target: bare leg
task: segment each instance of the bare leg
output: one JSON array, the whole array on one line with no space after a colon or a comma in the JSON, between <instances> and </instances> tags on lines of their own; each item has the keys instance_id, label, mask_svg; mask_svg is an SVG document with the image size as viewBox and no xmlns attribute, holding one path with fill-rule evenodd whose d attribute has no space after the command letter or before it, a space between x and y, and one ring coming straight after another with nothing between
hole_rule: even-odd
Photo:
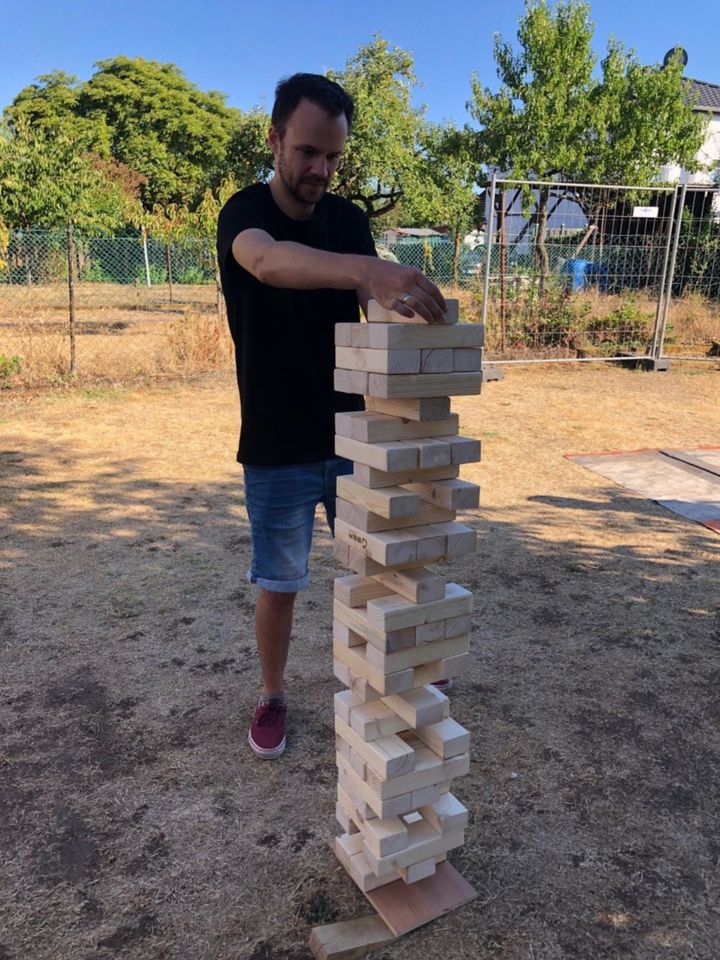
<instances>
[{"instance_id":1,"label":"bare leg","mask_svg":"<svg viewBox=\"0 0 720 960\"><path fill-rule=\"evenodd\" d=\"M296 593L279 593L265 590L261 588L256 606L255 617L256 638L263 678L263 692L267 694L280 694L284 692L284 672L287 660L292 627L293 611Z\"/></svg>"}]
</instances>

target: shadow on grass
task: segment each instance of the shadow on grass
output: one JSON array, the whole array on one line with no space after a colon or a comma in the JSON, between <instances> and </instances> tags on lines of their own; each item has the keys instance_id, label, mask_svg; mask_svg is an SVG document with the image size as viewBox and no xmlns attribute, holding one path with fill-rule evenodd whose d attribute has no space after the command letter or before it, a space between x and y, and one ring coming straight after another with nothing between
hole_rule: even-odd
<instances>
[{"instance_id":1,"label":"shadow on grass","mask_svg":"<svg viewBox=\"0 0 720 960\"><path fill-rule=\"evenodd\" d=\"M78 450L52 443L42 453L58 466L48 476L36 456L20 451L2 452L3 649L0 832L7 856L0 897L9 911L0 956L136 957L205 956L219 960L308 957L303 946L311 923L368 912L361 898L327 852L335 800L330 591L334 568L329 535L319 527L313 563L314 585L300 602L290 669L294 717L289 751L277 765L248 761L240 703L251 698L258 677L252 629L253 589L243 580L251 550L239 483L164 482L143 478L143 456L90 472ZM718 540L688 522L611 486L588 499L537 496L504 513L485 509L478 520L479 554L447 567L448 575L476 593L474 665L453 694L453 715L472 731L472 770L452 788L473 813L466 845L450 858L481 893L475 903L402 941L399 956L584 957L711 957L719 932L714 908L720 852L717 830L720 787L720 622L717 606Z\"/></svg>"}]
</instances>

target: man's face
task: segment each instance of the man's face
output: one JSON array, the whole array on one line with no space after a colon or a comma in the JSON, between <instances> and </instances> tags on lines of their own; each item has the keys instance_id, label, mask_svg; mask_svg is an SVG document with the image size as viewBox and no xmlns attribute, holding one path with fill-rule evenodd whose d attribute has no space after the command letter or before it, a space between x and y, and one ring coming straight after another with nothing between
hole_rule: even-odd
<instances>
[{"instance_id":1,"label":"man's face","mask_svg":"<svg viewBox=\"0 0 720 960\"><path fill-rule=\"evenodd\" d=\"M300 203L312 206L318 203L327 190L330 182L337 169L348 132L347 120L344 114L334 118L330 117L323 108L303 98L288 120L284 134L281 139L274 127L270 128L268 141L275 158L275 170L288 192Z\"/></svg>"}]
</instances>

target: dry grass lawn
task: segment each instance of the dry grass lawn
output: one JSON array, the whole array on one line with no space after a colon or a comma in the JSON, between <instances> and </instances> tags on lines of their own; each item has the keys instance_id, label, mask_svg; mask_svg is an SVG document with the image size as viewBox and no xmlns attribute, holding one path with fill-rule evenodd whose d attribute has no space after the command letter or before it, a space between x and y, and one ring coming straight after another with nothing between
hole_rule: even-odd
<instances>
[{"instance_id":1,"label":"dry grass lawn","mask_svg":"<svg viewBox=\"0 0 720 960\"><path fill-rule=\"evenodd\" d=\"M250 755L244 738L258 679L252 627L253 589L244 579L250 548L239 467L234 462L238 412L231 377L186 384L0 397L1 529L0 822L0 958L6 960L306 960L310 926L361 915L370 909L328 852L335 831L330 600L335 568L328 533L318 526L311 587L300 599L288 674L291 704L288 752L276 763L261 762ZM562 453L653 446L720 444L719 370L677 365L667 376L596 367L513 369L477 397L456 401L464 432L482 438L485 462L464 473L482 484L478 555L454 564L448 573L475 592L474 667L452 692L453 715L472 731L472 773L456 783L456 793L473 811L467 845L449 858L480 891L475 903L380 951L385 960L566 960L717 960L720 937L720 680L719 537L563 459Z\"/></svg>"}]
</instances>

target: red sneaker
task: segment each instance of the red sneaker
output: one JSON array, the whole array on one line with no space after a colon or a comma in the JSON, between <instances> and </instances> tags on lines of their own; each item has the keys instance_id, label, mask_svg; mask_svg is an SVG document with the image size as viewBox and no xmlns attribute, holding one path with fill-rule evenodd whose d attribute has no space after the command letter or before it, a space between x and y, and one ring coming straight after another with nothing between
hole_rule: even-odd
<instances>
[{"instance_id":1,"label":"red sneaker","mask_svg":"<svg viewBox=\"0 0 720 960\"><path fill-rule=\"evenodd\" d=\"M284 752L286 745L285 727L287 708L286 700L275 697L261 696L258 701L253 719L248 734L248 741L251 748L258 757L265 759L273 759L278 757Z\"/></svg>"},{"instance_id":2,"label":"red sneaker","mask_svg":"<svg viewBox=\"0 0 720 960\"><path fill-rule=\"evenodd\" d=\"M446 692L452 688L454 684L453 679L449 678L445 678L431 683L437 689L442 692Z\"/></svg>"}]
</instances>

